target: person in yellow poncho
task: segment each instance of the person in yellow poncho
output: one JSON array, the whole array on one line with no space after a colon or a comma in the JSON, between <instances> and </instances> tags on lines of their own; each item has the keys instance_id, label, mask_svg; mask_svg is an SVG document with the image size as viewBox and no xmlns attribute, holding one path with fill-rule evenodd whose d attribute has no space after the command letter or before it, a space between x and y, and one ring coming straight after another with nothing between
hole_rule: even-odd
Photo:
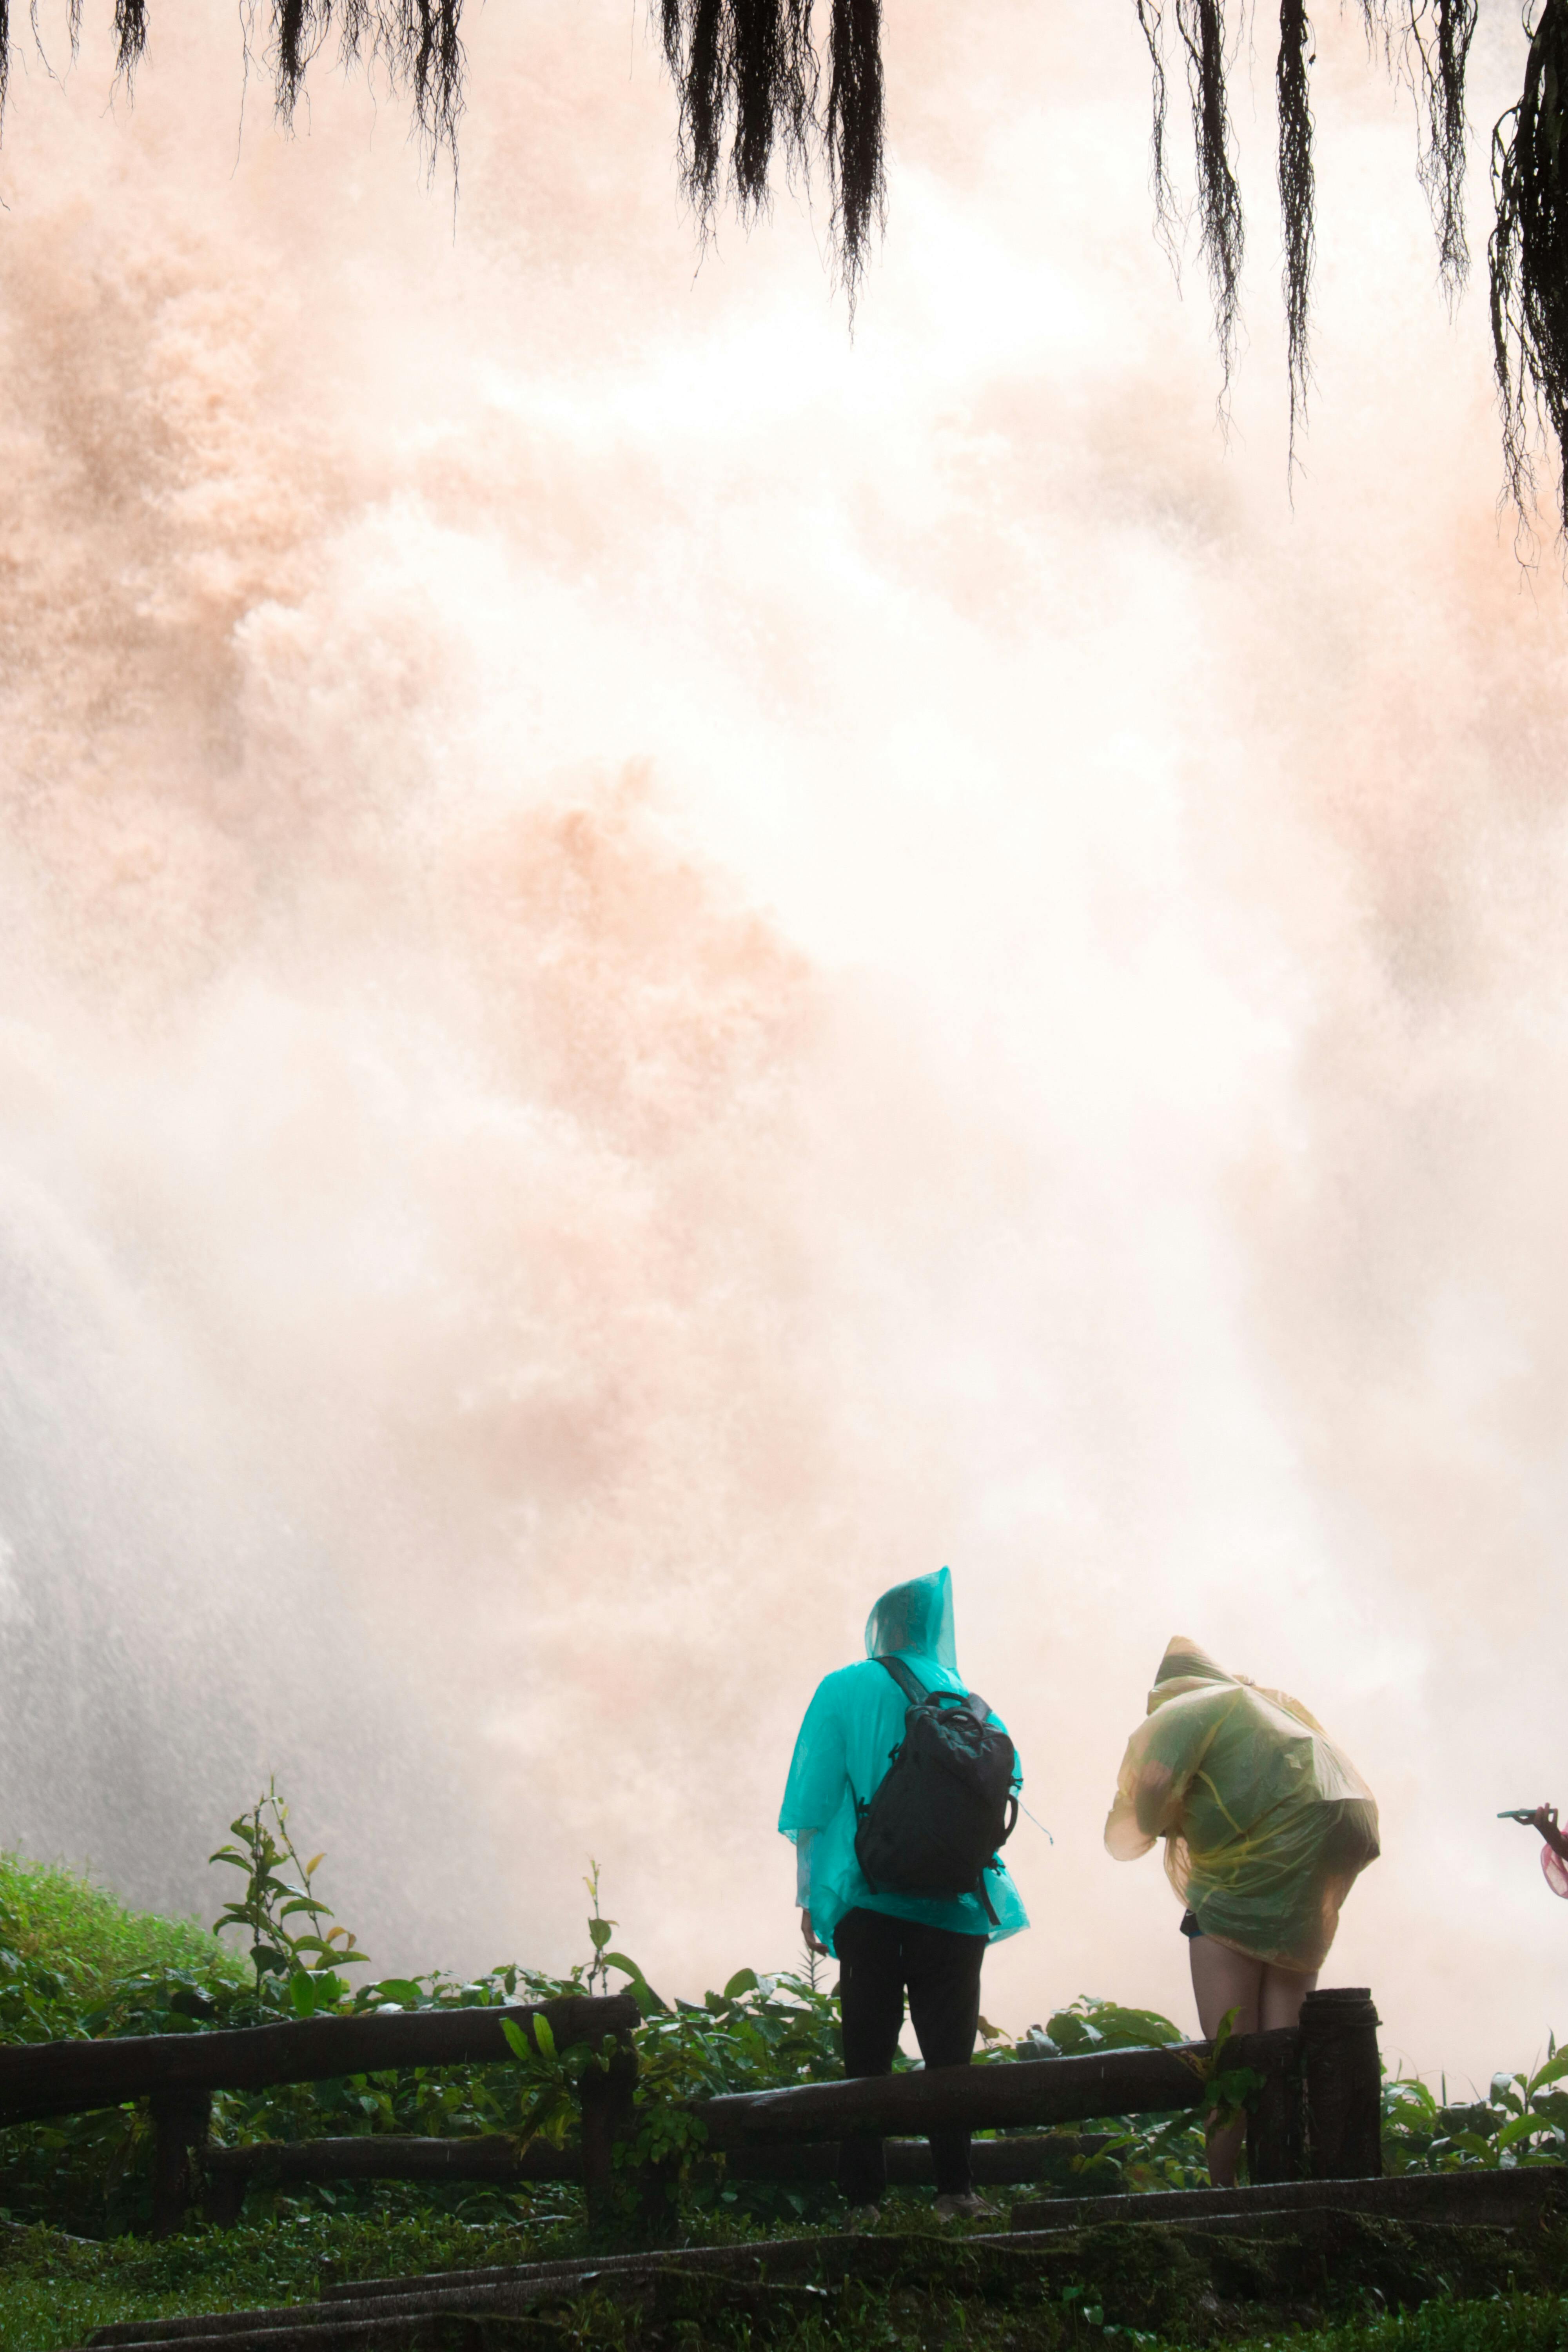
<instances>
[{"instance_id":1,"label":"person in yellow poncho","mask_svg":"<svg viewBox=\"0 0 1568 2352\"><path fill-rule=\"evenodd\" d=\"M1182 1902L1201 2031L1211 2039L1232 2010L1238 2032L1293 2025L1331 1944L1344 1897L1358 1874L1379 1853L1377 1804L1359 1774L1298 1700L1226 1673L1192 1641L1177 1636L1168 1646L1147 1701L1147 1718L1129 1742L1105 1830L1106 1847L1117 1860L1135 1860L1163 1838L1167 1875ZM1210 2138L1208 2165L1215 2186L1231 2186L1243 2124Z\"/></svg>"}]
</instances>

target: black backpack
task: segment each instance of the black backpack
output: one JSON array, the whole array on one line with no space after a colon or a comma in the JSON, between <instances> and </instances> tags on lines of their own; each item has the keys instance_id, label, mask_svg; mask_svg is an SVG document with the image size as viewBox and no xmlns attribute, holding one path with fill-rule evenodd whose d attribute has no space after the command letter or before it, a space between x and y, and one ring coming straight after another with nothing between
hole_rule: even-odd
<instances>
[{"instance_id":1,"label":"black backpack","mask_svg":"<svg viewBox=\"0 0 1568 2352\"><path fill-rule=\"evenodd\" d=\"M1016 1825L1018 1805L1011 1786L1016 1757L1006 1732L988 1722L988 1704L975 1694L928 1693L899 1658L878 1658L909 1699L903 1739L892 1751L889 1769L868 1803L857 1802L856 1859L872 1890L948 1899L976 1893L993 1926L999 1924L984 1882L985 1871L1002 1867L995 1857Z\"/></svg>"}]
</instances>

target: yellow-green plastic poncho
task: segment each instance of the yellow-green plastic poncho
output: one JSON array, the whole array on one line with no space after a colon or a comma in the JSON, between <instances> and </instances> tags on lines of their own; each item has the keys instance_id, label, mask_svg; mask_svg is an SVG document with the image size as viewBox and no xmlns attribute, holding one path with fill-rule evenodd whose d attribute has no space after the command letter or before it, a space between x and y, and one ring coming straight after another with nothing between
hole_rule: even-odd
<instances>
[{"instance_id":1,"label":"yellow-green plastic poncho","mask_svg":"<svg viewBox=\"0 0 1568 2352\"><path fill-rule=\"evenodd\" d=\"M869 1887L856 1861L857 1800L868 1803L903 1736L907 1700L878 1657L898 1654L926 1689L966 1690L957 1672L950 1571L947 1568L892 1588L877 1601L865 1628L866 1658L829 1675L820 1683L804 1718L790 1768L778 1828L797 1846L797 1902L809 1911L817 1937L832 1950L837 1923L856 1907L996 1940L1016 1934L1029 1925L1025 1908L1006 1868L986 1872L986 1885L998 1922L992 1926L977 1895L945 1898L902 1895Z\"/></svg>"},{"instance_id":2,"label":"yellow-green plastic poncho","mask_svg":"<svg viewBox=\"0 0 1568 2352\"><path fill-rule=\"evenodd\" d=\"M1166 1874L1205 1934L1244 1954L1289 1969L1315 1972L1328 1954L1348 1888L1380 1852L1376 1801L1353 1767L1298 1700L1226 1674L1194 1643L1179 1636L1170 1643L1148 1700L1148 1717L1130 1739L1105 1831L1105 1844L1118 1861L1138 1858L1163 1837Z\"/></svg>"}]
</instances>

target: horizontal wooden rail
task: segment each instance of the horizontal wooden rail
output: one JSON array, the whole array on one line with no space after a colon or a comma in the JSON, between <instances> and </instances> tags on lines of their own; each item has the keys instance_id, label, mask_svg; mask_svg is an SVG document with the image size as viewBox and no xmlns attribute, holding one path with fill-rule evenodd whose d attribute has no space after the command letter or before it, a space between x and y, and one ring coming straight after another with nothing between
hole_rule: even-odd
<instances>
[{"instance_id":1,"label":"horizontal wooden rail","mask_svg":"<svg viewBox=\"0 0 1568 2352\"><path fill-rule=\"evenodd\" d=\"M247 2189L347 2179L388 2179L432 2182L487 2182L504 2187L528 2181L584 2181L582 2153L559 2150L540 2140L520 2149L514 2138L498 2133L438 2139L379 2134L288 2143L258 2143L234 2148L204 2147L200 2152L205 2218L221 2227L237 2222Z\"/></svg>"},{"instance_id":2,"label":"horizontal wooden rail","mask_svg":"<svg viewBox=\"0 0 1568 2352\"><path fill-rule=\"evenodd\" d=\"M440 2138L374 2134L299 2142L258 2142L235 2147L208 2147L202 2151L207 2219L226 2225L237 2218L247 2189L337 2179L383 2179L515 2183L554 2181L581 2183L584 2167L578 2149L558 2149L539 2139L520 2149L515 2139L500 2133ZM1038 2133L976 2142L973 2149L974 2178L984 2185L1021 2185L1065 2176L1075 2157L1093 2157L1115 2143L1115 2136ZM732 2177L785 2182L830 2182L836 2175L837 2147L827 2144L737 2149L728 2161ZM890 2140L887 2148L889 2178L895 2185L921 2183L933 2178L933 2158L927 2140Z\"/></svg>"},{"instance_id":3,"label":"horizontal wooden rail","mask_svg":"<svg viewBox=\"0 0 1568 2352\"><path fill-rule=\"evenodd\" d=\"M1112 2051L1046 2061L955 2067L716 2097L697 2105L715 2147L737 2150L898 2133L1001 2129L1068 2124L1100 2117L1191 2110L1206 2103L1214 2045L1189 2042L1155 2049ZM1378 2020L1370 1992L1363 1988L1334 1988L1306 1994L1298 2027L1231 2037L1223 2048L1223 2072L1251 2071L1261 2081L1248 2103L1248 2165L1254 2182L1375 2177L1382 2171Z\"/></svg>"},{"instance_id":4,"label":"horizontal wooden rail","mask_svg":"<svg viewBox=\"0 0 1568 2352\"><path fill-rule=\"evenodd\" d=\"M334 2017L211 2032L0 2047L0 2126L149 2096L154 2119L153 2233L174 2228L205 2181L209 2202L237 2212L249 2178L581 2179L593 2227L608 2222L616 2200L617 2168L637 2134L636 2000L576 1995L536 2004ZM954 2130L1017 2132L1111 2116L1192 2111L1207 2101L1215 2045L1196 2042L1042 2061L932 2069L689 2101L715 2151L729 2154L740 2177L815 2178L827 2169L827 2142ZM571 2158L491 2135L441 2142L379 2136L235 2150L214 2149L210 2138L212 2093L410 2068L506 2062L512 2054L501 2027L510 2018L533 2035L533 2020L548 2020L556 2047L612 2040L618 2045L606 2070L589 2067L579 2083L580 2148ZM1251 2070L1261 2084L1248 2102L1248 2162L1254 2181L1374 2177L1381 2168L1377 2013L1364 1989L1310 1992L1298 2027L1229 2039L1223 2071ZM668 2227L673 2187L658 2166L637 2168L646 2221ZM1047 2177L996 2146L981 2155L983 2176L995 2181Z\"/></svg>"},{"instance_id":5,"label":"horizontal wooden rail","mask_svg":"<svg viewBox=\"0 0 1568 2352\"><path fill-rule=\"evenodd\" d=\"M343 2179L581 2181L583 2164L577 2150L562 2150L538 2139L520 2150L516 2141L504 2134L479 2134L447 2138L373 2134L297 2142L259 2142L231 2148L210 2147L204 2152L203 2164L209 2178L226 2181L288 2183Z\"/></svg>"},{"instance_id":6,"label":"horizontal wooden rail","mask_svg":"<svg viewBox=\"0 0 1568 2352\"><path fill-rule=\"evenodd\" d=\"M1068 2179L1075 2157L1093 2158L1116 2143L1117 2135L1041 2132L973 2140L971 2148L972 2174L977 2187L1023 2186ZM829 2144L784 2144L731 2150L725 2158L730 2178L785 2183L831 2183L837 2177L837 2146ZM911 2186L931 2181L935 2178L934 2156L926 2138L890 2138L884 2143L887 2175L890 2186Z\"/></svg>"},{"instance_id":7,"label":"horizontal wooden rail","mask_svg":"<svg viewBox=\"0 0 1568 2352\"><path fill-rule=\"evenodd\" d=\"M708 2127L711 2146L723 2148L939 2129L985 2130L1063 2124L1114 2115L1169 2112L1194 2107L1205 2099L1213 2044L1196 2041L1157 2048L1103 2052L1037 2063L1011 2063L913 2071L891 2076L798 2085L775 2091L721 2095L693 2105ZM1295 2060L1300 2038L1292 2028L1232 2038L1225 2047L1226 2068L1252 2067L1267 2078Z\"/></svg>"},{"instance_id":8,"label":"horizontal wooden rail","mask_svg":"<svg viewBox=\"0 0 1568 2352\"><path fill-rule=\"evenodd\" d=\"M532 2035L531 2019L545 2017L558 2048L611 2035L627 2042L640 2017L630 1995L611 1997L567 1996L541 2004L446 2009L318 2019L211 2032L0 2047L0 2126L113 2105L136 2097L268 2088L279 2084L409 2068L507 2062L513 2056L500 2026L508 2017Z\"/></svg>"}]
</instances>

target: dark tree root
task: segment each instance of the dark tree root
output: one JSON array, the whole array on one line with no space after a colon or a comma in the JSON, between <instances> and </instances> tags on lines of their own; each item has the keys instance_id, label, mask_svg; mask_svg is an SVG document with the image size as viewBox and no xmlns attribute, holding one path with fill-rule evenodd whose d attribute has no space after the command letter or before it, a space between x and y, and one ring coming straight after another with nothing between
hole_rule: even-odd
<instances>
[{"instance_id":1,"label":"dark tree root","mask_svg":"<svg viewBox=\"0 0 1568 2352\"><path fill-rule=\"evenodd\" d=\"M830 0L825 107L821 99L824 68L812 31L812 0L659 0L664 54L680 98L679 162L682 184L706 239L726 184L743 219L753 219L768 205L773 152L780 151L788 174L808 176L814 152L820 152L831 184L837 262L853 308L873 234L884 218L884 89L880 42L881 0Z\"/></svg>"},{"instance_id":2,"label":"dark tree root","mask_svg":"<svg viewBox=\"0 0 1568 2352\"><path fill-rule=\"evenodd\" d=\"M748 222L767 209L774 159L804 180L819 159L829 181L836 263L853 310L872 243L886 216L881 0L823 0L826 38L819 42L812 0L652 0L679 100L680 181L705 240L726 194ZM1497 219L1489 249L1494 359L1502 415L1507 491L1528 537L1544 426L1560 459L1568 442L1568 0L1538 0L1521 100L1494 129L1492 156ZM431 165L445 150L455 163L465 79L460 0L270 0L268 61L280 120L291 120L312 60L334 40L340 61L378 62L409 97ZM1417 170L1432 212L1441 286L1452 301L1470 264L1462 202L1466 148L1465 81L1478 0L1361 0L1369 38L1414 88L1422 121ZM1238 340L1245 227L1228 107L1226 0L1173 0L1194 130L1198 236L1213 300L1225 413ZM1310 93L1312 40L1306 0L1281 0L1276 78L1292 466L1310 391L1310 295L1315 250L1313 130ZM1152 181L1158 234L1175 256L1177 215L1168 172L1164 0L1133 0L1152 67ZM118 72L129 81L147 47L149 0L113 0ZM10 55L11 0L0 0L0 115L4 110ZM1568 487L1558 466L1558 509L1568 540ZM79 27L79 0L69 0L73 51Z\"/></svg>"},{"instance_id":3,"label":"dark tree root","mask_svg":"<svg viewBox=\"0 0 1568 2352\"><path fill-rule=\"evenodd\" d=\"M1507 488L1524 528L1536 502L1536 425L1542 410L1562 453L1568 445L1568 6L1563 0L1547 0L1532 34L1522 99L1493 132L1493 177L1498 215L1489 248L1494 362L1503 421ZM1558 505L1561 528L1568 536L1568 480L1559 467Z\"/></svg>"},{"instance_id":4,"label":"dark tree root","mask_svg":"<svg viewBox=\"0 0 1568 2352\"><path fill-rule=\"evenodd\" d=\"M1298 427L1305 423L1310 375L1309 325L1310 286L1315 247L1314 184L1309 82L1312 39L1304 0L1280 0L1280 36L1276 74L1279 128L1278 178L1284 229L1285 261L1284 280L1289 392L1289 464L1295 465Z\"/></svg>"}]
</instances>

